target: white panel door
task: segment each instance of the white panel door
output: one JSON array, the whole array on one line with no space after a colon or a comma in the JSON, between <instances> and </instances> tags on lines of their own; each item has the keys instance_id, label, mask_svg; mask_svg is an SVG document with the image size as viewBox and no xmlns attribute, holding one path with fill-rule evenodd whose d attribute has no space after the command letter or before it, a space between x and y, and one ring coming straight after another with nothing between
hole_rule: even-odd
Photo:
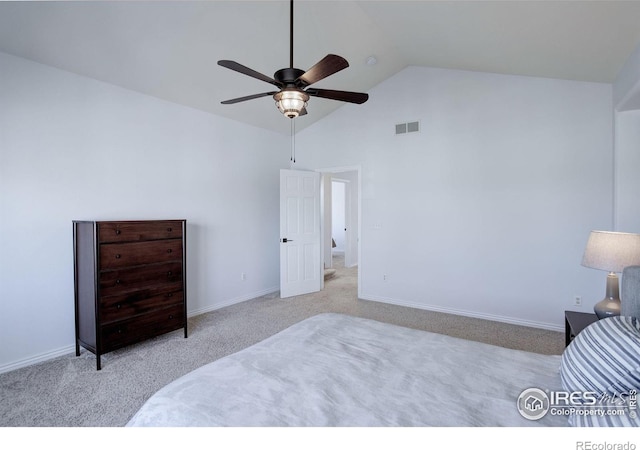
<instances>
[{"instance_id":1,"label":"white panel door","mask_svg":"<svg viewBox=\"0 0 640 450\"><path fill-rule=\"evenodd\" d=\"M320 174L316 172L289 170L282 169L280 175L280 297L284 298L319 291L321 287L321 280L322 272L320 264L321 237L320 222Z\"/></svg>"}]
</instances>

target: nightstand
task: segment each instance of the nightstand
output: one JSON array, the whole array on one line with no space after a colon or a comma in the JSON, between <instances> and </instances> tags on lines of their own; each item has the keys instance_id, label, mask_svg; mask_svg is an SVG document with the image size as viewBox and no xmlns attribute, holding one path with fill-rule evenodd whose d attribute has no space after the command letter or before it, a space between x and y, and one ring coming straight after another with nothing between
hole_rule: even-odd
<instances>
[{"instance_id":1,"label":"nightstand","mask_svg":"<svg viewBox=\"0 0 640 450\"><path fill-rule=\"evenodd\" d=\"M572 311L565 311L565 345L568 346L573 339L583 330L588 326L598 320L597 316L592 313L588 313Z\"/></svg>"}]
</instances>

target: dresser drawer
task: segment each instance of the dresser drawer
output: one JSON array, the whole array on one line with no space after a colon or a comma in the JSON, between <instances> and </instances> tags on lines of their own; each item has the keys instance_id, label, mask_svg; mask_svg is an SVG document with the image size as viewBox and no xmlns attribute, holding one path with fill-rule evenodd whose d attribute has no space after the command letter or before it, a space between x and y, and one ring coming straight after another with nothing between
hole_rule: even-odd
<instances>
[{"instance_id":1,"label":"dresser drawer","mask_svg":"<svg viewBox=\"0 0 640 450\"><path fill-rule=\"evenodd\" d=\"M182 305L184 298L182 287L182 282L174 282L160 287L156 287L139 290L128 294L118 295L102 298L100 302L100 311L101 323L105 324L161 309L178 304Z\"/></svg>"},{"instance_id":2,"label":"dresser drawer","mask_svg":"<svg viewBox=\"0 0 640 450\"><path fill-rule=\"evenodd\" d=\"M179 239L164 240L139 242L119 244L102 244L100 247L100 265L102 270L140 265L168 261L182 260L182 241Z\"/></svg>"},{"instance_id":3,"label":"dresser drawer","mask_svg":"<svg viewBox=\"0 0 640 450\"><path fill-rule=\"evenodd\" d=\"M182 304L134 317L129 319L101 326L102 351L106 352L178 329L184 327L184 312Z\"/></svg>"},{"instance_id":4,"label":"dresser drawer","mask_svg":"<svg viewBox=\"0 0 640 450\"><path fill-rule=\"evenodd\" d=\"M107 296L120 295L131 293L138 290L155 286L160 287L178 282L183 283L183 267L181 261L158 264L100 272L99 276L100 296L101 299Z\"/></svg>"},{"instance_id":5,"label":"dresser drawer","mask_svg":"<svg viewBox=\"0 0 640 450\"><path fill-rule=\"evenodd\" d=\"M98 222L98 240L100 243L117 242L126 242L165 239L178 238L182 238L182 221L155 221L151 222L139 221L141 222L133 221L129 222L124 221L120 222Z\"/></svg>"}]
</instances>

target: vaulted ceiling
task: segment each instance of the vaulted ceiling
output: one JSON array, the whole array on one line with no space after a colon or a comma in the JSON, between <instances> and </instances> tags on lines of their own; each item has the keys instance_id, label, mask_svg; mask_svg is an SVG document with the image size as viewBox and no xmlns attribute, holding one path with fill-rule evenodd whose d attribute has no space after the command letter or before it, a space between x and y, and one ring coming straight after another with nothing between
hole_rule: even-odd
<instances>
[{"instance_id":1,"label":"vaulted ceiling","mask_svg":"<svg viewBox=\"0 0 640 450\"><path fill-rule=\"evenodd\" d=\"M221 100L273 90L273 86L216 65L219 59L231 59L269 76L289 64L289 2L285 0L235 1L138 1L0 2L0 51L266 129L288 134L291 121L278 112L270 96L232 105L220 105ZM347 58L350 67L317 83L313 87L366 92L405 67L413 65L611 83L640 40L640 1L395 1L361 1L299 0L295 2L294 66L306 70L330 52ZM301 129L340 107L351 108L355 115L359 106L311 97L307 115L296 119L296 129ZM371 55L378 63L366 64Z\"/></svg>"}]
</instances>

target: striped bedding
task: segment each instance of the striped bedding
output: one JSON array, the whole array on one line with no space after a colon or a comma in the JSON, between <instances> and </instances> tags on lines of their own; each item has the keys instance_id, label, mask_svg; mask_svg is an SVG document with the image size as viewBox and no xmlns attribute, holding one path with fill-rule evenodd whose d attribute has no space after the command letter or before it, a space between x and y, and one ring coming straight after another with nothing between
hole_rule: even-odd
<instances>
[{"instance_id":1,"label":"striped bedding","mask_svg":"<svg viewBox=\"0 0 640 450\"><path fill-rule=\"evenodd\" d=\"M635 398L640 390L640 320L634 317L615 316L600 320L589 326L576 337L563 353L561 365L561 378L563 389L569 392L588 392L598 399L597 404L589 405L587 400L582 402L580 414L574 414L569 417L569 424L576 426L639 426L638 410ZM611 410L606 414L596 411Z\"/></svg>"}]
</instances>

